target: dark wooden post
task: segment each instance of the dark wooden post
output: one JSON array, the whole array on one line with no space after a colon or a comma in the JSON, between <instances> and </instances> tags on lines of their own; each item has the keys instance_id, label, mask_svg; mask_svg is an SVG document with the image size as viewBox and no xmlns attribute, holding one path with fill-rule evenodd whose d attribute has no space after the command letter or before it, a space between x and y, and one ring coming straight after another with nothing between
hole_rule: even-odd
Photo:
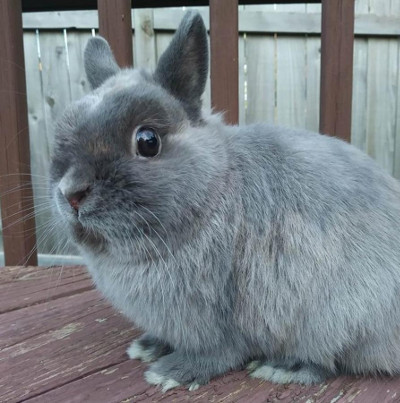
<instances>
[{"instance_id":1,"label":"dark wooden post","mask_svg":"<svg viewBox=\"0 0 400 403\"><path fill-rule=\"evenodd\" d=\"M21 0L0 0L0 176L0 190L4 248L6 265L37 265L35 226L35 220L32 216L33 210L32 188L30 173L30 155L27 108L25 72L23 45L22 16ZM29 214L30 218L23 218Z\"/></svg>"},{"instance_id":2,"label":"dark wooden post","mask_svg":"<svg viewBox=\"0 0 400 403\"><path fill-rule=\"evenodd\" d=\"M353 60L354 28L354 0L322 0L322 27L321 72L320 117L320 132L341 138L350 142L351 134L352 90Z\"/></svg>"},{"instance_id":3,"label":"dark wooden post","mask_svg":"<svg viewBox=\"0 0 400 403\"><path fill-rule=\"evenodd\" d=\"M132 25L131 12L131 0L98 0L99 30L100 35L104 37L109 42L117 62L122 67L128 67L133 65Z\"/></svg>"},{"instance_id":4,"label":"dark wooden post","mask_svg":"<svg viewBox=\"0 0 400 403\"><path fill-rule=\"evenodd\" d=\"M227 123L232 124L237 124L239 115L238 84L238 0L210 0L210 31L211 53L211 100L213 108L218 111L222 111L226 112L224 116Z\"/></svg>"}]
</instances>

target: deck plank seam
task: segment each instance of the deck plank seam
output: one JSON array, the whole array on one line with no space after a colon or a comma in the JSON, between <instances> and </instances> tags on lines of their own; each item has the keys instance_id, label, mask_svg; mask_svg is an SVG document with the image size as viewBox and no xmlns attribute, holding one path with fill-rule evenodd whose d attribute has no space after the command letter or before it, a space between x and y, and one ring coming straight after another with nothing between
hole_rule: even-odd
<instances>
[{"instance_id":1,"label":"deck plank seam","mask_svg":"<svg viewBox=\"0 0 400 403\"><path fill-rule=\"evenodd\" d=\"M52 327L44 331L32 334L25 338L17 341L16 342L11 344L4 347L0 347L1 351L7 351L5 350L18 345L18 344L25 343L30 339L43 335L49 332L56 331L59 326L60 325L53 327ZM74 318L74 321L79 320L81 320L93 314L90 312L82 316L81 316ZM96 312L101 314L104 310L108 310L110 309L107 305L103 308ZM96 304L89 306L90 307L96 306L94 305ZM31 307L27 307L28 309Z\"/></svg>"},{"instance_id":2,"label":"deck plank seam","mask_svg":"<svg viewBox=\"0 0 400 403\"><path fill-rule=\"evenodd\" d=\"M71 379L63 383L58 385L55 387L47 389L37 393L30 396L26 399L19 400L18 403L21 403L28 402L49 392L54 391L55 391L60 388L72 383L93 375L100 372L117 365L120 365L129 360L128 356L126 355L125 355L121 357L123 358L125 356L127 357L117 362L114 362L108 365L102 366L98 368L92 370L73 379ZM129 342L125 344L128 346ZM120 347L119 345L118 348Z\"/></svg>"},{"instance_id":3,"label":"deck plank seam","mask_svg":"<svg viewBox=\"0 0 400 403\"><path fill-rule=\"evenodd\" d=\"M62 293L64 294L55 295L45 300L43 300L37 301L29 305L26 305L8 309L9 310L2 311L0 312L0 316L7 313L13 312L18 310L35 306L57 300L58 299L75 295L80 294L84 292L89 291L94 289L93 286L89 286L91 287L87 287L77 290L71 290L73 291Z\"/></svg>"}]
</instances>

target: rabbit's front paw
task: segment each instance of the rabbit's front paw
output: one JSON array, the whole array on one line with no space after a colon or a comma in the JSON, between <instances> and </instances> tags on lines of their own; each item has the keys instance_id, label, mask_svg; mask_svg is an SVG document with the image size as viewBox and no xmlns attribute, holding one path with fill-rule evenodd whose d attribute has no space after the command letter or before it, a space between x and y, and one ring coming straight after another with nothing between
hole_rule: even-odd
<instances>
[{"instance_id":1,"label":"rabbit's front paw","mask_svg":"<svg viewBox=\"0 0 400 403\"><path fill-rule=\"evenodd\" d=\"M195 390L201 385L207 383L214 374L213 366L214 368L213 361L207 362L203 359L201 365L198 358L191 360L190 356L185 355L175 352L162 357L155 362L145 374L146 381L151 384L161 386L163 392L178 386L184 385L191 391Z\"/></svg>"},{"instance_id":2,"label":"rabbit's front paw","mask_svg":"<svg viewBox=\"0 0 400 403\"><path fill-rule=\"evenodd\" d=\"M170 389L180 386L181 384L175 380L166 376L161 375L151 370L145 372L145 378L148 383L152 385L154 385L161 386L162 392L166 392Z\"/></svg>"},{"instance_id":3,"label":"rabbit's front paw","mask_svg":"<svg viewBox=\"0 0 400 403\"><path fill-rule=\"evenodd\" d=\"M137 339L132 342L127 350L127 353L130 359L139 359L145 362L150 362L155 360L163 356L172 352L172 348L167 344L152 336L148 334L145 334L138 339Z\"/></svg>"}]
</instances>

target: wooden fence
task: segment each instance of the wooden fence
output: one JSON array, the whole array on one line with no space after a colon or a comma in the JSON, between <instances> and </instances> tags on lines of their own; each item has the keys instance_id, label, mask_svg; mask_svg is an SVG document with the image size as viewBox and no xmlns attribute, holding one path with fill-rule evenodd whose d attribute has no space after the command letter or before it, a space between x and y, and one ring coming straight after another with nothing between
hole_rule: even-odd
<instances>
[{"instance_id":1,"label":"wooden fence","mask_svg":"<svg viewBox=\"0 0 400 403\"><path fill-rule=\"evenodd\" d=\"M321 4L315 4L239 6L239 122L243 124L262 121L318 131L319 123L320 72L321 60ZM53 237L46 237L44 230L50 212L40 212L41 200L47 196L43 178L47 175L55 121L70 102L83 96L89 89L83 69L83 50L88 38L98 30L97 11L74 12L26 13L23 17L25 64L27 81L28 111L34 191L38 208L37 233L39 253L53 253L56 243ZM396 177L400 178L400 136L397 129L400 118L400 76L399 72L400 44L400 0L356 0L352 129L351 140L354 145L367 152L385 169ZM180 9L132 10L134 65L153 68L168 44L184 12ZM206 106L210 107L210 81L203 100ZM209 27L208 7L199 8Z\"/></svg>"}]
</instances>

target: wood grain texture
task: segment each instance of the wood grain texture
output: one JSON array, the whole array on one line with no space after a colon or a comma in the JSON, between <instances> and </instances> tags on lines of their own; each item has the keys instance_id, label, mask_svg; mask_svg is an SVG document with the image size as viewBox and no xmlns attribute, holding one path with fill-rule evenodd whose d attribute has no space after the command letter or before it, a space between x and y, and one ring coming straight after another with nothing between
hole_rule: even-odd
<instances>
[{"instance_id":1,"label":"wood grain texture","mask_svg":"<svg viewBox=\"0 0 400 403\"><path fill-rule=\"evenodd\" d=\"M134 56L135 67L138 67L154 69L156 65L156 50L154 26L153 10L149 9L140 9L134 11L135 41L134 52L135 58Z\"/></svg>"},{"instance_id":2,"label":"wood grain texture","mask_svg":"<svg viewBox=\"0 0 400 403\"><path fill-rule=\"evenodd\" d=\"M99 28L99 32L109 43L116 59L117 63L122 67L128 67L133 65L132 25L131 8L131 0L98 0Z\"/></svg>"},{"instance_id":3,"label":"wood grain texture","mask_svg":"<svg viewBox=\"0 0 400 403\"><path fill-rule=\"evenodd\" d=\"M320 37L307 36L306 41L306 89L305 87L306 95L306 111L305 128L318 133L319 114L320 86L321 62L321 41Z\"/></svg>"},{"instance_id":4,"label":"wood grain texture","mask_svg":"<svg viewBox=\"0 0 400 403\"><path fill-rule=\"evenodd\" d=\"M23 48L23 38L21 8L21 0L1 0L0 5L0 195L5 261L7 265L28 264L37 264L35 228L35 221L33 213L33 202L30 172L30 154L26 92L25 68Z\"/></svg>"},{"instance_id":5,"label":"wood grain texture","mask_svg":"<svg viewBox=\"0 0 400 403\"><path fill-rule=\"evenodd\" d=\"M366 150L378 163L382 167L389 173L396 173L396 141L399 137L396 128L396 117L399 112L398 95L398 90L396 81L399 73L399 40L392 38L385 40L381 40L378 38L370 38L368 42L367 83L366 132ZM369 5L369 11L379 16L399 15L400 11L398 7L398 2L394 2L388 1L383 3L379 0L370 0Z\"/></svg>"},{"instance_id":6,"label":"wood grain texture","mask_svg":"<svg viewBox=\"0 0 400 403\"><path fill-rule=\"evenodd\" d=\"M23 6L23 10L29 12L43 11L82 10L96 9L96 0L57 0L57 3L52 0L22 0ZM133 8L139 8L173 7L193 6L195 7L208 5L209 0L131 0ZM299 3L304 3L304 0L239 0L240 4L263 4L267 3L272 4ZM308 0L309 3L320 3L322 0Z\"/></svg>"},{"instance_id":7,"label":"wood grain texture","mask_svg":"<svg viewBox=\"0 0 400 403\"><path fill-rule=\"evenodd\" d=\"M210 46L211 50L211 100L213 108L217 111L224 112L225 121L229 124L237 124L239 119L238 82L239 71L238 70L238 0L210 0L210 38L211 42Z\"/></svg>"},{"instance_id":8,"label":"wood grain texture","mask_svg":"<svg viewBox=\"0 0 400 403\"><path fill-rule=\"evenodd\" d=\"M0 313L8 312L35 304L48 302L58 298L63 297L88 290L92 288L92 281L87 274L85 270L80 267L75 267L66 271L51 267L38 269L37 267L31 266L26 268L22 267L11 267L0 271Z\"/></svg>"},{"instance_id":9,"label":"wood grain texture","mask_svg":"<svg viewBox=\"0 0 400 403\"><path fill-rule=\"evenodd\" d=\"M277 385L248 377L245 371L233 371L212 380L209 384L189 393L183 386L163 394L157 387L148 385L144 380L143 373L149 366L136 360L129 360L124 351L132 339L140 333L106 302L96 290L86 288L87 275L83 267L50 268L21 267L6 267L0 274L0 285L9 285L16 290L8 295L15 310L0 314L0 401L11 403L23 401L33 403L95 402L99 403L134 402L206 402L225 403L229 402L250 403L273 402L314 402L356 403L397 402L400 395L400 378L338 377L322 384L309 387L297 385ZM28 297L33 289L46 295L51 284L55 290L51 300L24 299L22 289ZM69 293L54 285L55 278L61 278L64 286L69 286ZM75 277L76 283L67 283Z\"/></svg>"},{"instance_id":10,"label":"wood grain texture","mask_svg":"<svg viewBox=\"0 0 400 403\"><path fill-rule=\"evenodd\" d=\"M349 142L351 138L352 86L353 64L354 15L354 0L322 0L322 30L321 53L321 78L320 113L320 132L341 138Z\"/></svg>"},{"instance_id":11,"label":"wood grain texture","mask_svg":"<svg viewBox=\"0 0 400 403\"><path fill-rule=\"evenodd\" d=\"M278 37L277 44L277 99L276 103L277 107L277 118L276 122L281 125L289 126L298 128L305 127L306 111L306 67L305 62L306 40L304 37Z\"/></svg>"},{"instance_id":12,"label":"wood grain texture","mask_svg":"<svg viewBox=\"0 0 400 403\"><path fill-rule=\"evenodd\" d=\"M275 116L276 76L275 71L276 64L275 60L276 40L273 36L258 36L249 34L246 38L246 45L247 83L247 98L246 123L266 122L271 124L275 122Z\"/></svg>"},{"instance_id":13,"label":"wood grain texture","mask_svg":"<svg viewBox=\"0 0 400 403\"><path fill-rule=\"evenodd\" d=\"M368 97L367 99L368 75L368 39L359 39L355 42L354 55L353 78L352 123L351 142L362 151L367 152L366 137L367 107Z\"/></svg>"},{"instance_id":14,"label":"wood grain texture","mask_svg":"<svg viewBox=\"0 0 400 403\"><path fill-rule=\"evenodd\" d=\"M321 4L307 4L307 13L301 12L299 8L295 12L284 11L280 8L276 11L272 5L266 6L238 6L247 8L239 10L239 31L250 33L266 33L321 34ZM82 11L78 13L69 11L59 12L24 13L23 18L24 29L60 29L65 28L88 29L99 27L98 16L95 11ZM356 15L355 26L355 36L400 36L400 15L395 13L391 15L380 15L364 13ZM154 17L154 30L176 30L185 12L181 9L169 9L155 9L151 11ZM209 28L209 15L207 7L202 7L198 9L204 20L206 27ZM136 24L133 18L132 27L136 29ZM150 11L143 10L146 14ZM387 0L378 0L382 2Z\"/></svg>"},{"instance_id":15,"label":"wood grain texture","mask_svg":"<svg viewBox=\"0 0 400 403\"><path fill-rule=\"evenodd\" d=\"M32 184L34 193L35 205L36 236L37 250L38 254L45 250L51 250L54 243L51 237L44 237L43 235L46 230L47 224L49 220L49 212L47 208L48 192L47 188L48 184L47 177L49 169L49 142L47 126L45 104L41 66L38 54L38 48L37 35L35 31L24 33L24 53L26 73L28 113L29 135L31 162ZM66 87L66 82L58 87Z\"/></svg>"}]
</instances>

